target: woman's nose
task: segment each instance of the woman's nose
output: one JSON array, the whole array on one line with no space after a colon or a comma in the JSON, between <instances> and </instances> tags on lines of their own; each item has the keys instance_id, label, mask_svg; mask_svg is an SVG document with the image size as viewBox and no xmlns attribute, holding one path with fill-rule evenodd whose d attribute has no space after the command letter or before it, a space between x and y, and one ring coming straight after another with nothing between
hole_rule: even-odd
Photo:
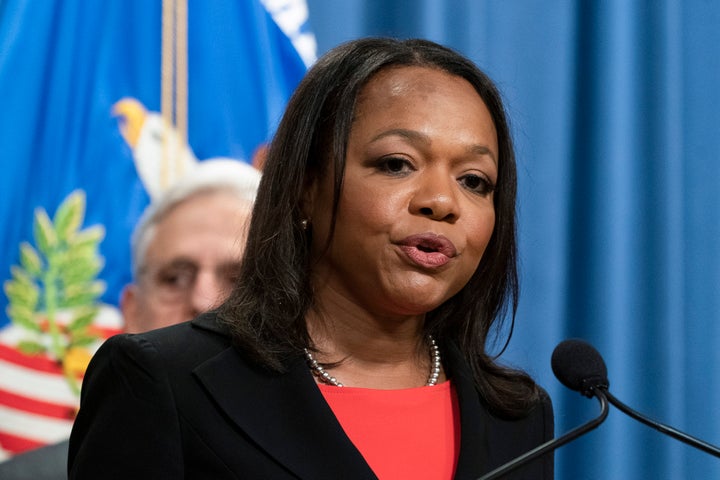
<instances>
[{"instance_id":1,"label":"woman's nose","mask_svg":"<svg viewBox=\"0 0 720 480\"><path fill-rule=\"evenodd\" d=\"M410 204L411 213L428 217L438 221L455 222L459 215L457 192L458 187L456 181L447 172L431 171L427 171L422 174L418 181L418 184Z\"/></svg>"}]
</instances>

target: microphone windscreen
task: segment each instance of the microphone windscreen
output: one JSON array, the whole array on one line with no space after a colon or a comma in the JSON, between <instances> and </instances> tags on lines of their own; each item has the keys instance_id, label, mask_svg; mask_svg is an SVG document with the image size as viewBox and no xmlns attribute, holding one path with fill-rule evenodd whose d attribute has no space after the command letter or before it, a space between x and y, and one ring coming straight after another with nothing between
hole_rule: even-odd
<instances>
[{"instance_id":1,"label":"microphone windscreen","mask_svg":"<svg viewBox=\"0 0 720 480\"><path fill-rule=\"evenodd\" d=\"M551 359L552 370L560 382L571 390L578 391L587 396L593 396L588 393L588 387L608 386L606 365L600 353L588 342L578 339L569 339L561 342L554 350Z\"/></svg>"}]
</instances>

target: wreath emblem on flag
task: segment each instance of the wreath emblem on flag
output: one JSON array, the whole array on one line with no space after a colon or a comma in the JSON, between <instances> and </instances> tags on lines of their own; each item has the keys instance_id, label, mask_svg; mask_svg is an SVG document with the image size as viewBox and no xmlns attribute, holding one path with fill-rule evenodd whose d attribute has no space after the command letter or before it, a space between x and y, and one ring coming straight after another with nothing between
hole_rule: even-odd
<instances>
[{"instance_id":1,"label":"wreath emblem on flag","mask_svg":"<svg viewBox=\"0 0 720 480\"><path fill-rule=\"evenodd\" d=\"M12 278L4 283L4 290L9 301L7 313L12 323L25 333L16 346L19 351L28 355L44 354L58 364L71 390L79 396L82 376L92 355L89 346L101 339L102 335L91 327L99 309L99 298L105 291L105 283L96 279L104 264L104 259L99 253L99 245L105 236L105 229L101 224L81 229L85 213L85 193L80 189L69 194L58 208L52 220L43 208L36 208L34 217L33 232L35 247L28 242L20 243L20 265L11 266Z\"/></svg>"}]
</instances>

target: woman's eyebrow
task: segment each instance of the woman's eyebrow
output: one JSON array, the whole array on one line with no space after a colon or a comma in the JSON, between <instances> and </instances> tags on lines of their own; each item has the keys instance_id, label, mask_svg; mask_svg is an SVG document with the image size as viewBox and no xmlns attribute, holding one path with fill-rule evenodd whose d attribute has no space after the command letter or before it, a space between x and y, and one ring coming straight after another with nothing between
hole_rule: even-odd
<instances>
[{"instance_id":1,"label":"woman's eyebrow","mask_svg":"<svg viewBox=\"0 0 720 480\"><path fill-rule=\"evenodd\" d=\"M432 143L430 137L421 132L413 130L399 128L395 128L381 132L370 140L374 142L390 136L399 136L407 139L415 143L420 143L428 147ZM495 154L488 146L481 144L473 144L468 147L467 151L472 154L477 155L489 156L497 166L497 159Z\"/></svg>"},{"instance_id":2,"label":"woman's eyebrow","mask_svg":"<svg viewBox=\"0 0 720 480\"><path fill-rule=\"evenodd\" d=\"M422 143L426 145L430 145L431 143L429 136L420 132L413 130L398 128L387 130L382 132L371 139L371 143L390 136L399 136L405 138L414 142Z\"/></svg>"},{"instance_id":3,"label":"woman's eyebrow","mask_svg":"<svg viewBox=\"0 0 720 480\"><path fill-rule=\"evenodd\" d=\"M473 145L468 148L468 150L470 153L478 155L489 156L494 162L497 166L497 160L496 156L492 150L488 147L484 145Z\"/></svg>"}]
</instances>

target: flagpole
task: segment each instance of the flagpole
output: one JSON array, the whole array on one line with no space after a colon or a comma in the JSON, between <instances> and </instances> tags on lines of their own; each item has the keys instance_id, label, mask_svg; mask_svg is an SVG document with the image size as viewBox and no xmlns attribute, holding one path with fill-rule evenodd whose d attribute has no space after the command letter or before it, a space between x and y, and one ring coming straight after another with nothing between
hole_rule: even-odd
<instances>
[{"instance_id":1,"label":"flagpole","mask_svg":"<svg viewBox=\"0 0 720 480\"><path fill-rule=\"evenodd\" d=\"M162 0L162 33L161 56L161 114L163 121L168 127L174 124L173 95L174 90L173 86L174 76L174 56L173 52L174 46L173 40L175 0ZM162 140L162 154L159 183L161 190L167 188L169 181L169 154L170 150L169 139L166 134Z\"/></svg>"}]
</instances>

